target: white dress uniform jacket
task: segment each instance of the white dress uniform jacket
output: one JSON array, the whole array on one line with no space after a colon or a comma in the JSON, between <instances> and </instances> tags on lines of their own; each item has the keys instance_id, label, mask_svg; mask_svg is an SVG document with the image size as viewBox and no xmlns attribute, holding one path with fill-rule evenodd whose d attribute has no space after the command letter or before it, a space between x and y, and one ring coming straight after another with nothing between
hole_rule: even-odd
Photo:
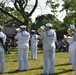
<instances>
[{"instance_id":1,"label":"white dress uniform jacket","mask_svg":"<svg viewBox=\"0 0 76 75\"><path fill-rule=\"evenodd\" d=\"M15 37L15 39L18 39L18 63L19 67L18 65L18 70L28 70L28 56L29 44L30 34L26 31L21 31L20 33L19 31Z\"/></svg>"},{"instance_id":2,"label":"white dress uniform jacket","mask_svg":"<svg viewBox=\"0 0 76 75\"><path fill-rule=\"evenodd\" d=\"M1 46L1 41L0 43L0 71L1 73L5 73L5 66L4 53L4 49L2 45ZM6 40L6 35L2 32L0 32L0 38L2 38L3 42L4 45Z\"/></svg>"},{"instance_id":3,"label":"white dress uniform jacket","mask_svg":"<svg viewBox=\"0 0 76 75\"><path fill-rule=\"evenodd\" d=\"M43 39L43 56L44 60L43 73L44 75L48 75L50 73L54 73L54 63L55 51L55 47L56 35L55 30L51 30L53 29L49 30L45 32L44 32L40 35L40 39Z\"/></svg>"}]
</instances>

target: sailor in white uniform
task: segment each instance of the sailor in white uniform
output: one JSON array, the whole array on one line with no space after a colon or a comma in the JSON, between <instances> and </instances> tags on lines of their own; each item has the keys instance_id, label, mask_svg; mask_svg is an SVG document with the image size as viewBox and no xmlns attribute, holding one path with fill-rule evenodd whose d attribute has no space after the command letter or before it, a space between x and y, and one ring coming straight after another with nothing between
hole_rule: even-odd
<instances>
[{"instance_id":1,"label":"sailor in white uniform","mask_svg":"<svg viewBox=\"0 0 76 75\"><path fill-rule=\"evenodd\" d=\"M72 64L73 56L72 57L73 53L73 49L72 51L73 45L72 44L73 42L72 33L69 32L72 30L69 30L67 35L68 36L64 35L64 39L66 40L69 45L68 49L69 61L69 62L67 63Z\"/></svg>"},{"instance_id":2,"label":"sailor in white uniform","mask_svg":"<svg viewBox=\"0 0 76 75\"><path fill-rule=\"evenodd\" d=\"M75 31L75 26L71 26L70 24L70 29L69 27L67 31L67 35L68 36L64 35L64 39L66 39L66 40L69 45L68 50L69 58L69 62L67 63L72 64L73 60L73 54L74 56L73 47L73 36L72 38L73 34L74 33L72 33L74 29Z\"/></svg>"},{"instance_id":3,"label":"sailor in white uniform","mask_svg":"<svg viewBox=\"0 0 76 75\"><path fill-rule=\"evenodd\" d=\"M72 42L73 44L73 40L71 36L69 36L67 37L67 41L69 44L68 50L69 58L69 62L67 63L72 64L72 60L73 58L72 57L73 53L72 46L73 48Z\"/></svg>"},{"instance_id":4,"label":"sailor in white uniform","mask_svg":"<svg viewBox=\"0 0 76 75\"><path fill-rule=\"evenodd\" d=\"M35 34L35 30L32 30L31 33L30 39L31 43L31 47L32 59L35 60L37 59L37 50L38 40L38 36L39 35Z\"/></svg>"},{"instance_id":5,"label":"sailor in white uniform","mask_svg":"<svg viewBox=\"0 0 76 75\"><path fill-rule=\"evenodd\" d=\"M71 60L73 60L72 67L73 70L76 70L76 34L75 25L69 25L72 27L73 33L72 31L73 35L72 37L73 41L72 46L73 56L72 54L73 59Z\"/></svg>"},{"instance_id":6,"label":"sailor in white uniform","mask_svg":"<svg viewBox=\"0 0 76 75\"><path fill-rule=\"evenodd\" d=\"M6 39L6 35L4 34L2 30L4 29L2 28L4 27L0 26L0 73L5 73L5 66L4 53L4 49L2 44L5 44ZM2 39L2 43L1 41Z\"/></svg>"},{"instance_id":7,"label":"sailor in white uniform","mask_svg":"<svg viewBox=\"0 0 76 75\"><path fill-rule=\"evenodd\" d=\"M72 54L73 58L72 61L73 59L72 66L72 70L74 70L75 71L75 75L76 75L76 31L75 30L73 37L73 50L72 48L73 52L73 56Z\"/></svg>"},{"instance_id":8,"label":"sailor in white uniform","mask_svg":"<svg viewBox=\"0 0 76 75\"><path fill-rule=\"evenodd\" d=\"M72 42L73 41L71 45L72 55L72 70L74 70L75 71L75 75L76 75L76 35L75 25L70 25L70 27L72 30L72 35L73 33L71 40L72 38Z\"/></svg>"},{"instance_id":9,"label":"sailor in white uniform","mask_svg":"<svg viewBox=\"0 0 76 75\"><path fill-rule=\"evenodd\" d=\"M18 70L20 71L24 70L28 70L28 57L29 43L30 35L26 30L26 26L22 25L21 27L20 25L20 32L17 33L15 37L15 39L18 39Z\"/></svg>"},{"instance_id":10,"label":"sailor in white uniform","mask_svg":"<svg viewBox=\"0 0 76 75\"><path fill-rule=\"evenodd\" d=\"M48 75L49 73L52 74L54 73L54 66L55 52L56 46L55 45L56 37L56 33L54 29L51 29L51 28L53 25L49 23L48 22L45 26L45 31L43 32L42 33L39 38L43 40L43 56L44 62L43 71L43 75Z\"/></svg>"}]
</instances>

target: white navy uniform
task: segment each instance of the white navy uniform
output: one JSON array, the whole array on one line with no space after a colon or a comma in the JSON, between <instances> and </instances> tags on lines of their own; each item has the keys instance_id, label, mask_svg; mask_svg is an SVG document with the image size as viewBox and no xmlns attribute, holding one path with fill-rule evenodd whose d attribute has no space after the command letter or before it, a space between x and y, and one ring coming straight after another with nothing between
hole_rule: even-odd
<instances>
[{"instance_id":1,"label":"white navy uniform","mask_svg":"<svg viewBox=\"0 0 76 75\"><path fill-rule=\"evenodd\" d=\"M26 31L21 31L20 33L19 31L15 37L15 39L18 39L18 70L28 70L28 56L29 44L30 34Z\"/></svg>"},{"instance_id":2,"label":"white navy uniform","mask_svg":"<svg viewBox=\"0 0 76 75\"><path fill-rule=\"evenodd\" d=\"M56 33L55 30L51 29L50 30L42 32L42 33L39 38L43 40L43 54L44 62L43 71L43 75L48 75L49 73L52 74L54 73L54 65L55 51L56 47L55 46L56 37ZM52 26L48 24L47 26L51 27Z\"/></svg>"},{"instance_id":3,"label":"white navy uniform","mask_svg":"<svg viewBox=\"0 0 76 75\"><path fill-rule=\"evenodd\" d=\"M76 73L76 33L72 36L73 40L72 47L73 53L72 57L73 57L72 61L73 59L72 65L72 69L75 70Z\"/></svg>"},{"instance_id":4,"label":"white navy uniform","mask_svg":"<svg viewBox=\"0 0 76 75\"><path fill-rule=\"evenodd\" d=\"M33 36L32 34L30 39L31 43L31 47L32 57L33 60L37 59L37 51L38 39L38 35L37 34L33 34Z\"/></svg>"},{"instance_id":5,"label":"white navy uniform","mask_svg":"<svg viewBox=\"0 0 76 75\"><path fill-rule=\"evenodd\" d=\"M70 36L68 36L67 39L66 39L69 44L68 50L69 58L69 64L72 64L73 60L73 56L72 56L74 53L72 49L73 47L73 38Z\"/></svg>"},{"instance_id":6,"label":"white navy uniform","mask_svg":"<svg viewBox=\"0 0 76 75\"><path fill-rule=\"evenodd\" d=\"M5 66L4 53L4 49L1 44L0 42L0 73L5 73ZM4 45L6 40L6 35L2 32L0 32L0 38L2 38Z\"/></svg>"},{"instance_id":7,"label":"white navy uniform","mask_svg":"<svg viewBox=\"0 0 76 75\"><path fill-rule=\"evenodd\" d=\"M71 46L72 54L72 70L75 70L75 75L76 75L76 36L75 25L72 25L71 23L70 28L73 32L72 38L71 38L73 41Z\"/></svg>"}]
</instances>

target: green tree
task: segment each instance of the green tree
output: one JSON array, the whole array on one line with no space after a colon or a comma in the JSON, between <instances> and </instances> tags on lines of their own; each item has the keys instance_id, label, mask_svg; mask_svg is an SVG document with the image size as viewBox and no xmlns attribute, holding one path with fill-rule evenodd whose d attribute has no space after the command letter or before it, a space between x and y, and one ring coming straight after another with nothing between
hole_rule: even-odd
<instances>
[{"instance_id":1,"label":"green tree","mask_svg":"<svg viewBox=\"0 0 76 75\"><path fill-rule=\"evenodd\" d=\"M46 15L37 16L34 24L32 24L32 29L36 29L36 30L41 26L46 24L47 23L53 23L53 19L55 22L55 18L56 19L54 15L48 14L44 14Z\"/></svg>"},{"instance_id":2,"label":"green tree","mask_svg":"<svg viewBox=\"0 0 76 75\"><path fill-rule=\"evenodd\" d=\"M35 23L32 24L32 29L38 30L36 29L40 28L40 26L47 24L45 23L49 23L53 24L53 28L56 30L57 34L57 38L60 39L61 38L62 39L63 38L63 34L67 33L66 32L66 28L65 24L64 24L60 21L53 15L49 14L45 14L47 15L43 15L36 17L36 19Z\"/></svg>"},{"instance_id":3,"label":"green tree","mask_svg":"<svg viewBox=\"0 0 76 75\"><path fill-rule=\"evenodd\" d=\"M76 25L76 0L63 0L64 2L62 11L63 10L67 11L66 12L66 17L64 19L64 23L69 27L70 24L72 24Z\"/></svg>"},{"instance_id":4,"label":"green tree","mask_svg":"<svg viewBox=\"0 0 76 75\"><path fill-rule=\"evenodd\" d=\"M10 7L12 10L12 7L6 6L8 7L0 5L0 11L5 14L6 14L12 18L13 19L17 21L21 24L27 25L28 28L29 19L30 17L33 13L37 7L38 1L39 0L35 0L33 4L28 3L31 1L29 0L11 0L11 2L12 2L14 6L14 10L18 12L17 14L13 14L12 12L9 12ZM3 2L0 3L5 5L5 3L1 3ZM20 17L16 15L19 14L20 16ZM8 10L5 9L8 8Z\"/></svg>"},{"instance_id":5,"label":"green tree","mask_svg":"<svg viewBox=\"0 0 76 75\"><path fill-rule=\"evenodd\" d=\"M76 0L62 0L63 2L62 9L59 11L61 12L65 10L66 11L66 15L64 19L64 21L61 25L60 23L58 27L57 25L58 30L57 28L57 32L63 35L63 34L67 34L67 29L69 28L70 24L72 24L76 25ZM59 3L56 4L55 1L57 2L57 0L53 1L53 2L52 4L52 0L48 0L47 3L49 3L52 8L54 11L52 11L54 14L58 12L54 10L57 10L57 8L59 5ZM63 37L63 36L62 35L62 37Z\"/></svg>"}]
</instances>

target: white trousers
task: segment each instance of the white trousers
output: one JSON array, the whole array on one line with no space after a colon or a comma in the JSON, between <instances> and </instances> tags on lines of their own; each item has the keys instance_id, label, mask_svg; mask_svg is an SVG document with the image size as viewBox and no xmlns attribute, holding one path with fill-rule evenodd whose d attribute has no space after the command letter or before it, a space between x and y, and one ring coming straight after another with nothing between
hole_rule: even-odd
<instances>
[{"instance_id":1,"label":"white trousers","mask_svg":"<svg viewBox=\"0 0 76 75\"><path fill-rule=\"evenodd\" d=\"M53 74L54 72L54 65L55 53L55 47L50 48L52 49L43 49L43 56L44 60L43 73L45 75L50 74L48 73Z\"/></svg>"},{"instance_id":2,"label":"white trousers","mask_svg":"<svg viewBox=\"0 0 76 75\"><path fill-rule=\"evenodd\" d=\"M28 48L18 48L18 70L28 70Z\"/></svg>"},{"instance_id":3,"label":"white trousers","mask_svg":"<svg viewBox=\"0 0 76 75\"><path fill-rule=\"evenodd\" d=\"M34 45L32 42L31 47L32 59L37 59L37 44L34 43Z\"/></svg>"},{"instance_id":4,"label":"white trousers","mask_svg":"<svg viewBox=\"0 0 76 75\"><path fill-rule=\"evenodd\" d=\"M73 51L72 58L72 69L75 70L76 70L76 40L74 43L73 41L72 50Z\"/></svg>"},{"instance_id":5,"label":"white trousers","mask_svg":"<svg viewBox=\"0 0 76 75\"><path fill-rule=\"evenodd\" d=\"M70 44L68 49L69 57L69 63L72 64L73 62L73 57L74 53L72 48L73 48L72 44Z\"/></svg>"},{"instance_id":6,"label":"white trousers","mask_svg":"<svg viewBox=\"0 0 76 75\"><path fill-rule=\"evenodd\" d=\"M5 73L5 65L4 54L4 49L3 49L0 47L0 51L1 49L3 50L1 51L0 52L0 72L3 73Z\"/></svg>"}]
</instances>

